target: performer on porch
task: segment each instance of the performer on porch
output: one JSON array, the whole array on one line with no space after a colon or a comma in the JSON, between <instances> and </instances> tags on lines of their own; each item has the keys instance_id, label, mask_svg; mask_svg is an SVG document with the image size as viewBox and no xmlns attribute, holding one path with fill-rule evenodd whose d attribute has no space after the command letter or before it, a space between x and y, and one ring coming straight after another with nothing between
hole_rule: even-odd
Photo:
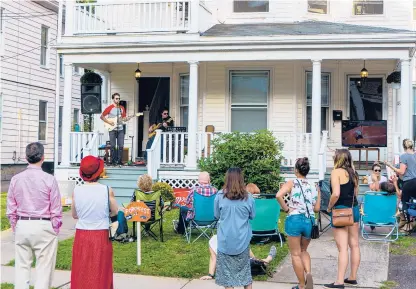
<instances>
[{"instance_id":1,"label":"performer on porch","mask_svg":"<svg viewBox=\"0 0 416 289\"><path fill-rule=\"evenodd\" d=\"M122 156L124 144L124 134L123 125L120 121L117 126L114 130L109 131L110 144L111 148L111 161L113 165L122 165ZM125 121L127 120L126 116L126 112L124 107L120 105L120 94L115 92L112 96L113 103L106 108L101 115L100 119L111 125L115 123L107 118L116 118ZM115 149L116 146L117 141L118 153Z\"/></svg>"},{"instance_id":2,"label":"performer on porch","mask_svg":"<svg viewBox=\"0 0 416 289\"><path fill-rule=\"evenodd\" d=\"M149 133L149 137L146 145L146 149L144 153L144 158L147 163L147 149L150 149L156 135L156 131L157 129L161 129L162 131L166 131L168 127L172 127L174 126L174 122L173 118L169 115L169 111L167 108L163 108L161 112L161 117L159 121L151 124L148 131Z\"/></svg>"}]
</instances>

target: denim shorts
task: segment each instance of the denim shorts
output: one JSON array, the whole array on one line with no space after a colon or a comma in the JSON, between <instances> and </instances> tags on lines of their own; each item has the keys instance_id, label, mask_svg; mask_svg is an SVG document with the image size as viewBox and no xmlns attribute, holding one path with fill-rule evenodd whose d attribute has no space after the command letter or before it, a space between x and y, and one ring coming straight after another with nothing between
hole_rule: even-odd
<instances>
[{"instance_id":1,"label":"denim shorts","mask_svg":"<svg viewBox=\"0 0 416 289\"><path fill-rule=\"evenodd\" d=\"M354 223L358 223L360 219L360 215L359 206L357 205L353 207L353 215ZM342 205L339 205L334 207L335 209L350 208L350 207ZM336 228L341 228L343 227L339 227L333 226L332 221L332 212L330 213L331 219L331 227Z\"/></svg>"},{"instance_id":2,"label":"denim shorts","mask_svg":"<svg viewBox=\"0 0 416 289\"><path fill-rule=\"evenodd\" d=\"M300 236L306 239L311 239L312 225L315 221L313 217L310 219L303 214L293 214L295 215L290 215L286 217L285 224L285 231L288 236L293 237L300 237Z\"/></svg>"}]
</instances>

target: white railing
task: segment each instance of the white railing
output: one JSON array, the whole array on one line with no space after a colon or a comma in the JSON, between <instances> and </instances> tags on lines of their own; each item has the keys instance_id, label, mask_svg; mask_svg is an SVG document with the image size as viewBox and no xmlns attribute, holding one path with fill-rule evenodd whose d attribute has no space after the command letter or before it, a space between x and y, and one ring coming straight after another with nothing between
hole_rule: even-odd
<instances>
[{"instance_id":1,"label":"white railing","mask_svg":"<svg viewBox=\"0 0 416 289\"><path fill-rule=\"evenodd\" d=\"M401 133L399 132L394 132L393 135L393 145L392 143L393 155L395 155L400 154L402 151L402 144Z\"/></svg>"},{"instance_id":2,"label":"white railing","mask_svg":"<svg viewBox=\"0 0 416 289\"><path fill-rule=\"evenodd\" d=\"M327 163L327 145L328 135L328 131L324 131L322 132L320 148L318 156L318 162L319 162L318 166L319 180L324 180L326 171Z\"/></svg>"},{"instance_id":3,"label":"white railing","mask_svg":"<svg viewBox=\"0 0 416 289\"><path fill-rule=\"evenodd\" d=\"M138 0L134 1L113 1L116 3L83 3L73 4L73 21L72 26L74 34L133 33L156 32L186 32L190 30L191 26L191 0L186 1L174 0ZM66 24L71 26L71 23Z\"/></svg>"},{"instance_id":4,"label":"white railing","mask_svg":"<svg viewBox=\"0 0 416 289\"><path fill-rule=\"evenodd\" d=\"M158 179L158 171L160 167L161 161L161 130L156 130L156 135L154 140L150 149L147 149L147 164L148 174L154 179Z\"/></svg>"},{"instance_id":5,"label":"white railing","mask_svg":"<svg viewBox=\"0 0 416 289\"><path fill-rule=\"evenodd\" d=\"M311 133L278 133L274 132L273 134L277 140L283 142L283 147L282 154L283 156L282 165L287 166L294 166L297 158L302 157L306 157L311 158L312 152L311 137Z\"/></svg>"},{"instance_id":6,"label":"white railing","mask_svg":"<svg viewBox=\"0 0 416 289\"><path fill-rule=\"evenodd\" d=\"M91 155L98 156L98 147L97 143L101 143L103 133L93 132L70 132L70 163L79 164L83 156Z\"/></svg>"}]
</instances>

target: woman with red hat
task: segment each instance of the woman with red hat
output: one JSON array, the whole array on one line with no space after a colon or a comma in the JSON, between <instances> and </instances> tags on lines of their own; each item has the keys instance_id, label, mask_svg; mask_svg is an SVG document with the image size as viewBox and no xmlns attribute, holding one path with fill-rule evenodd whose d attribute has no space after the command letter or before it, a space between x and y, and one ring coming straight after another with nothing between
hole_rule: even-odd
<instances>
[{"instance_id":1,"label":"woman with red hat","mask_svg":"<svg viewBox=\"0 0 416 289\"><path fill-rule=\"evenodd\" d=\"M92 156L82 158L79 172L81 178L85 181L84 185L76 187L73 194L72 213L73 218L78 220L76 226L76 231L72 256L71 283L71 289L113 289L113 250L109 235L110 216L117 216L118 206L113 191L110 187L101 184L97 182L104 168L104 164L103 160Z\"/></svg>"}]
</instances>

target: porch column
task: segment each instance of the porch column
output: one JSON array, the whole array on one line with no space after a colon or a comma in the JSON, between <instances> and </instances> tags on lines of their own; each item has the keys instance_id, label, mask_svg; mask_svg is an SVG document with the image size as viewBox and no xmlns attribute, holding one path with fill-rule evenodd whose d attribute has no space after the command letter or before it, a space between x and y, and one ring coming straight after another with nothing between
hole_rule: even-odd
<instances>
[{"instance_id":1,"label":"porch column","mask_svg":"<svg viewBox=\"0 0 416 289\"><path fill-rule=\"evenodd\" d=\"M321 61L323 61L319 59L317 60L312 60L313 65L312 88L312 123L311 127L312 139L312 159L311 157L312 164L312 168L318 168L318 156L320 147L321 131Z\"/></svg>"},{"instance_id":2,"label":"porch column","mask_svg":"<svg viewBox=\"0 0 416 289\"><path fill-rule=\"evenodd\" d=\"M198 67L199 63L195 61L193 62L189 62L190 66L189 83L189 98L188 121L188 136L187 159L187 169L196 169L196 163L197 155L196 157L197 139L198 117L197 111L198 109L197 103L198 99Z\"/></svg>"},{"instance_id":3,"label":"porch column","mask_svg":"<svg viewBox=\"0 0 416 289\"><path fill-rule=\"evenodd\" d=\"M401 139L412 138L412 135L410 122L412 121L412 117L410 113L410 107L412 103L411 100L410 88L409 84L410 78L410 59L402 59L401 62L401 90L400 88L401 94Z\"/></svg>"},{"instance_id":4,"label":"porch column","mask_svg":"<svg viewBox=\"0 0 416 289\"><path fill-rule=\"evenodd\" d=\"M73 67L72 63L64 63L64 99L63 104L62 129L62 151L61 166L69 166L70 162L70 142L71 122L72 100L72 85Z\"/></svg>"}]
</instances>

